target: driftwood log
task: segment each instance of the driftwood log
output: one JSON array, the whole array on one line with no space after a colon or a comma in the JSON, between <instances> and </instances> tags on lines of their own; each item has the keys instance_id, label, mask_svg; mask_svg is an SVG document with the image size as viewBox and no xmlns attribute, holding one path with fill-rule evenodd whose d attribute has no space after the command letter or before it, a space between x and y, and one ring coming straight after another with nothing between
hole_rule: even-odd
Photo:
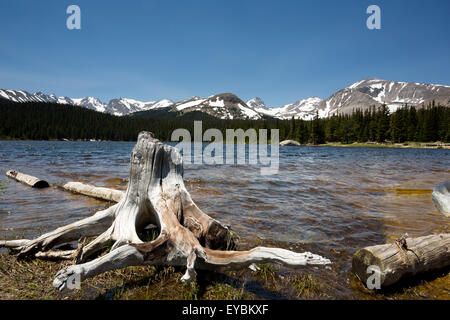
<instances>
[{"instance_id":1,"label":"driftwood log","mask_svg":"<svg viewBox=\"0 0 450 320\"><path fill-rule=\"evenodd\" d=\"M98 187L86 184L79 182L67 182L62 186L58 186L58 187L70 192L80 194L91 197L111 202L119 202L125 194L125 192L118 190L102 187ZM44 188L49 187L49 183L46 181L27 174L22 173L15 170L10 170L6 172L7 176L12 178L29 186L36 188Z\"/></svg>"},{"instance_id":2,"label":"driftwood log","mask_svg":"<svg viewBox=\"0 0 450 320\"><path fill-rule=\"evenodd\" d=\"M9 248L18 252L19 256L42 254L51 250L54 246L83 238L97 236L94 240L77 250L77 263L59 271L54 280L53 285L61 290L67 286L69 279L75 276L82 280L110 270L142 265L186 266L187 270L181 280L190 281L195 279L196 269L216 270L223 269L237 269L248 267L254 263L278 263L293 267L330 264L330 260L308 252L298 253L278 248L257 247L247 251L231 251L235 246L235 240L230 229L201 211L192 200L183 182L183 172L182 157L176 148L162 144L148 132L141 132L132 153L131 158L128 187L123 198L116 204L87 218L59 228L52 232L47 233L34 240L18 240L0 241L0 246ZM157 237L153 240L147 242L142 235L148 225L157 226ZM89 261L94 254L112 244L109 253ZM74 254L72 251L55 253L62 256ZM50 251L49 257L56 254Z\"/></svg>"},{"instance_id":3,"label":"driftwood log","mask_svg":"<svg viewBox=\"0 0 450 320\"><path fill-rule=\"evenodd\" d=\"M91 197L108 201L114 202L118 202L125 196L125 192L108 188L102 187L97 187L79 182L68 182L62 186L63 189L70 192L77 193Z\"/></svg>"},{"instance_id":4,"label":"driftwood log","mask_svg":"<svg viewBox=\"0 0 450 320\"><path fill-rule=\"evenodd\" d=\"M29 175L13 170L10 170L6 172L7 176L34 188L45 188L49 187L49 183L36 177Z\"/></svg>"},{"instance_id":5,"label":"driftwood log","mask_svg":"<svg viewBox=\"0 0 450 320\"><path fill-rule=\"evenodd\" d=\"M381 287L385 287L393 284L402 279L426 272L444 268L450 266L450 234L440 234L436 235L431 235L415 238L403 237L393 243L368 247L359 250L354 254L352 262L352 268L355 275L365 284L373 272L368 272L368 266L375 266L379 268L380 282Z\"/></svg>"}]
</instances>

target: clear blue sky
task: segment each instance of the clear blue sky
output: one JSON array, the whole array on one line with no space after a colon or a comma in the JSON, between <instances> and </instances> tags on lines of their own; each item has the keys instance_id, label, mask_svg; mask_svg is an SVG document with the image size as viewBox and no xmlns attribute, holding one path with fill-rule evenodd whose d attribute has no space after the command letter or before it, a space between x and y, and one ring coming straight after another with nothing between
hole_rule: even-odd
<instances>
[{"instance_id":1,"label":"clear blue sky","mask_svg":"<svg viewBox=\"0 0 450 320\"><path fill-rule=\"evenodd\" d=\"M143 100L168 99L179 100L195 95L206 96L223 92L233 92L245 100L259 96L269 105L278 106L312 96L327 97L334 92L364 78L374 77L392 80L443 84L450 85L450 1L373 0L311 1L218 0L162 1L101 1L57 0L49 1L1 0L0 5L0 88L40 91L73 97L94 96L106 101L116 97L128 97ZM82 30L71 30L66 29L66 9L72 3L81 7ZM372 3L381 7L382 30L367 30L366 25L366 9Z\"/></svg>"}]
</instances>

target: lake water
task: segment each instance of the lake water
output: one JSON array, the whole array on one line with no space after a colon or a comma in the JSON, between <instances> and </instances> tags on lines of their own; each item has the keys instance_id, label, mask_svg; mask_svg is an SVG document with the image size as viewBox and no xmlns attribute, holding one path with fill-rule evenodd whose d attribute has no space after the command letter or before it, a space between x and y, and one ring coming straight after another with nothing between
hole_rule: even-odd
<instances>
[{"instance_id":1,"label":"lake water","mask_svg":"<svg viewBox=\"0 0 450 320\"><path fill-rule=\"evenodd\" d=\"M244 165L185 165L185 180L192 197L202 210L233 228L240 236L243 247L259 244L275 245L300 251L308 250L330 258L333 262L332 269L312 268L311 272L329 283L328 295L334 298L364 297L351 278L351 258L354 252L361 247L393 241L406 232L412 237L441 232L450 232L449 220L436 209L431 199L432 187L438 183L450 179L450 150L311 147L280 147L280 168L277 175L261 176L259 167ZM134 143L122 142L56 142L34 141L0 141L0 179L3 184L0 188L0 238L32 237L90 215L106 206L104 202L65 192L55 187L39 190L31 188L6 178L5 171L12 169L36 176L48 181L53 185L60 185L68 181L80 181L98 186L125 189L130 155ZM429 282L431 298L449 298L449 276Z\"/></svg>"}]
</instances>

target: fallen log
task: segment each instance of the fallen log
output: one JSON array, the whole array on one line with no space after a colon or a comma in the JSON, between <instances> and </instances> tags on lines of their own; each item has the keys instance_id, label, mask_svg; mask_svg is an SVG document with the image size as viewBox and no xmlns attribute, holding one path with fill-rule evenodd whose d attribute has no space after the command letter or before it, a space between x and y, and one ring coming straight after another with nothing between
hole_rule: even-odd
<instances>
[{"instance_id":1,"label":"fallen log","mask_svg":"<svg viewBox=\"0 0 450 320\"><path fill-rule=\"evenodd\" d=\"M450 217L450 181L446 181L435 186L433 189L432 195L432 199L436 206L440 211L443 214L448 217Z\"/></svg>"},{"instance_id":2,"label":"fallen log","mask_svg":"<svg viewBox=\"0 0 450 320\"><path fill-rule=\"evenodd\" d=\"M80 182L68 182L61 187L61 188L68 191L103 200L113 202L118 202L121 200L125 193L122 191L101 187L97 187L90 185L84 184ZM6 171L6 175L18 181L35 188L44 188L49 187L49 183L46 181L14 170Z\"/></svg>"},{"instance_id":3,"label":"fallen log","mask_svg":"<svg viewBox=\"0 0 450 320\"><path fill-rule=\"evenodd\" d=\"M29 175L28 175L14 170L10 170L6 172L6 176L7 176L34 188L45 188L49 187L49 183L47 181L39 179L39 178Z\"/></svg>"},{"instance_id":4,"label":"fallen log","mask_svg":"<svg viewBox=\"0 0 450 320\"><path fill-rule=\"evenodd\" d=\"M410 238L406 235L393 243L367 247L359 250L354 254L352 262L352 271L366 286L368 278L372 276L375 271L379 276L379 284L384 287L394 284L400 280L426 272L441 269L450 266L450 234L439 234L437 235L431 235L415 238Z\"/></svg>"},{"instance_id":5,"label":"fallen log","mask_svg":"<svg viewBox=\"0 0 450 320\"><path fill-rule=\"evenodd\" d=\"M62 186L63 189L74 193L78 193L84 195L108 201L114 202L118 202L122 199L125 194L125 192L108 188L101 187L97 187L90 185L84 184L80 182L68 182Z\"/></svg>"},{"instance_id":6,"label":"fallen log","mask_svg":"<svg viewBox=\"0 0 450 320\"><path fill-rule=\"evenodd\" d=\"M234 251L236 244L235 237L229 228L201 211L193 201L184 184L182 157L178 149L161 143L148 132L141 132L131 155L128 186L124 195L118 203L87 218L59 228L32 240L20 240L0 241L0 245L19 252L19 256L34 256L37 252L49 250L57 245L92 236L97 236L93 241L78 250L76 265L69 266L59 271L52 284L62 291L73 276L82 280L110 270L143 265L176 266L188 266L181 281L191 281L195 279L196 269L213 270L246 268L255 263L278 263L293 267L331 264L330 260L308 252L300 253L278 248L259 247L246 251ZM149 225L157 226L156 239L147 242L142 234ZM93 255L112 245L109 253L90 261Z\"/></svg>"}]
</instances>

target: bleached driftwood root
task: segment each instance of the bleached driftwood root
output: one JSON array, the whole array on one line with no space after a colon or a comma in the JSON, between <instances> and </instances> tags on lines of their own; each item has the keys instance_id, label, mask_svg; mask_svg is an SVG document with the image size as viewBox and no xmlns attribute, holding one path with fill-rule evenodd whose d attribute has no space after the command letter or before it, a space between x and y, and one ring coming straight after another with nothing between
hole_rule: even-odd
<instances>
[{"instance_id":1,"label":"bleached driftwood root","mask_svg":"<svg viewBox=\"0 0 450 320\"><path fill-rule=\"evenodd\" d=\"M125 192L108 188L102 187L97 187L90 185L84 184L80 182L68 182L62 186L63 189L70 192L77 193L91 197L108 201L114 202L118 202L122 199L125 194Z\"/></svg>"},{"instance_id":2,"label":"bleached driftwood root","mask_svg":"<svg viewBox=\"0 0 450 320\"><path fill-rule=\"evenodd\" d=\"M6 172L7 176L34 188L45 188L49 187L49 183L36 177L29 175L13 170L10 170Z\"/></svg>"},{"instance_id":3,"label":"bleached driftwood root","mask_svg":"<svg viewBox=\"0 0 450 320\"><path fill-rule=\"evenodd\" d=\"M47 251L41 251L36 253L34 257L47 260L71 260L76 257L77 251L78 250L51 250Z\"/></svg>"},{"instance_id":4,"label":"bleached driftwood root","mask_svg":"<svg viewBox=\"0 0 450 320\"><path fill-rule=\"evenodd\" d=\"M445 216L450 217L450 181L446 181L437 185L433 188L432 199L434 202L436 206Z\"/></svg>"},{"instance_id":5,"label":"bleached driftwood root","mask_svg":"<svg viewBox=\"0 0 450 320\"><path fill-rule=\"evenodd\" d=\"M31 240L26 239L16 240L6 240L0 241L0 247L5 247L17 252L20 257L33 255L40 251L47 251L58 245L78 240L83 238L96 236L101 233L113 223L117 206L117 204L102 211L98 212L92 216L62 227L58 228L35 239Z\"/></svg>"},{"instance_id":6,"label":"bleached driftwood root","mask_svg":"<svg viewBox=\"0 0 450 320\"><path fill-rule=\"evenodd\" d=\"M293 267L304 266L310 264L322 265L329 264L330 260L311 253L296 253L285 249L259 247L246 251L222 251L235 249L235 241L230 229L201 211L192 200L184 185L182 158L178 150L168 145L164 145L147 132L141 132L131 157L128 189L119 203L88 218L57 229L34 240L16 240L0 242L0 246L7 247L18 251L20 256L48 250L58 244L65 243L85 237L98 236L93 241L78 250L77 263L58 272L53 285L60 289L66 288L69 277L76 275L82 280L110 270L142 265L186 266L187 270L181 280L190 281L195 279L197 269L213 270L224 269L238 269L247 267L254 263L278 263ZM149 224L157 226L159 234L153 241L144 242L142 233ZM110 252L89 262L85 262L100 250L112 244Z\"/></svg>"}]
</instances>

